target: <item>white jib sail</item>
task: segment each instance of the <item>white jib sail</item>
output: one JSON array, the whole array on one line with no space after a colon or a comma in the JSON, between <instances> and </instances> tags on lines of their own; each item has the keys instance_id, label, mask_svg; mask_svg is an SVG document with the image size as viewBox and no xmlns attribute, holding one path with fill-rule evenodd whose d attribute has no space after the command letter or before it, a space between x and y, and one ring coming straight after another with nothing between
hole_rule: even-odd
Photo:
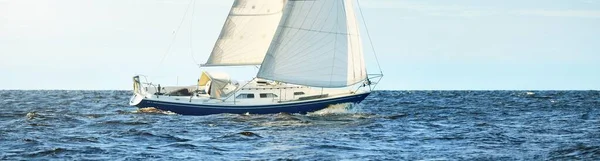
<instances>
[{"instance_id":1,"label":"white jib sail","mask_svg":"<svg viewBox=\"0 0 600 161\"><path fill-rule=\"evenodd\" d=\"M366 79L366 74L361 42L352 0L288 0L280 24L257 76L261 78L290 83L318 87L346 87L362 81Z\"/></svg>"},{"instance_id":2,"label":"white jib sail","mask_svg":"<svg viewBox=\"0 0 600 161\"><path fill-rule=\"evenodd\" d=\"M203 66L220 66L243 65L260 65L268 49L282 15L282 11L285 4L285 0L235 0L217 41L209 58Z\"/></svg>"}]
</instances>

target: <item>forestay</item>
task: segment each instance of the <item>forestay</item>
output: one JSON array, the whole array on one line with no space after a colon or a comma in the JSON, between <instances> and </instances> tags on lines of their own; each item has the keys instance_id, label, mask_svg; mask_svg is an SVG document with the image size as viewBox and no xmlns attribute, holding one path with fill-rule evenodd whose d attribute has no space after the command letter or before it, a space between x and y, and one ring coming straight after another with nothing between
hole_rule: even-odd
<instances>
[{"instance_id":1,"label":"forestay","mask_svg":"<svg viewBox=\"0 0 600 161\"><path fill-rule=\"evenodd\" d=\"M276 30L282 15L282 10L285 4L285 0L235 0L217 41L208 60L203 66L220 66L243 65L260 65L268 49Z\"/></svg>"},{"instance_id":2,"label":"forestay","mask_svg":"<svg viewBox=\"0 0 600 161\"><path fill-rule=\"evenodd\" d=\"M266 79L316 87L346 87L365 80L366 76L362 47L355 15L352 0L290 0L285 6L282 19L258 74L258 77Z\"/></svg>"}]
</instances>

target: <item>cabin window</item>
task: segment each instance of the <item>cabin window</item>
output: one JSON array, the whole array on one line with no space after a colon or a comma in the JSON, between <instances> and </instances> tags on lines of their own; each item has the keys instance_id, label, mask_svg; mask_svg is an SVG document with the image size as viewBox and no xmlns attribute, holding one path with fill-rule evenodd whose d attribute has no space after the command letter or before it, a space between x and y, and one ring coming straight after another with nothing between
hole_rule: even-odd
<instances>
[{"instance_id":1,"label":"cabin window","mask_svg":"<svg viewBox=\"0 0 600 161\"><path fill-rule=\"evenodd\" d=\"M278 97L278 96L272 93L262 93L258 95L261 97L259 98L274 98Z\"/></svg>"},{"instance_id":2,"label":"cabin window","mask_svg":"<svg viewBox=\"0 0 600 161\"><path fill-rule=\"evenodd\" d=\"M250 99L254 98L254 94L240 94L235 98L242 99Z\"/></svg>"},{"instance_id":3,"label":"cabin window","mask_svg":"<svg viewBox=\"0 0 600 161\"><path fill-rule=\"evenodd\" d=\"M267 81L257 81L258 84L267 84Z\"/></svg>"},{"instance_id":4,"label":"cabin window","mask_svg":"<svg viewBox=\"0 0 600 161\"><path fill-rule=\"evenodd\" d=\"M306 93L302 92L294 92L294 95L304 95Z\"/></svg>"}]
</instances>

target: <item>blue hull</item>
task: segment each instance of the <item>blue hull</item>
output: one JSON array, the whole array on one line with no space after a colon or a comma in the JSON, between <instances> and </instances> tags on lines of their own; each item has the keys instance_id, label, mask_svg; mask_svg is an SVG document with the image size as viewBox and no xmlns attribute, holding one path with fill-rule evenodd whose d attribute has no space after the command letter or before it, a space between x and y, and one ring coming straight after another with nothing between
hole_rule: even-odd
<instances>
[{"instance_id":1,"label":"blue hull","mask_svg":"<svg viewBox=\"0 0 600 161\"><path fill-rule=\"evenodd\" d=\"M371 93L360 94L342 97L318 100L311 101L295 102L267 105L250 105L246 106L206 105L192 104L168 102L149 100L145 99L135 106L142 108L147 107L154 107L161 110L168 111L183 115L206 115L223 113L242 114L248 113L253 114L268 114L285 112L286 113L296 113L305 114L308 112L312 112L326 108L330 105L344 103L359 103L367 97Z\"/></svg>"}]
</instances>

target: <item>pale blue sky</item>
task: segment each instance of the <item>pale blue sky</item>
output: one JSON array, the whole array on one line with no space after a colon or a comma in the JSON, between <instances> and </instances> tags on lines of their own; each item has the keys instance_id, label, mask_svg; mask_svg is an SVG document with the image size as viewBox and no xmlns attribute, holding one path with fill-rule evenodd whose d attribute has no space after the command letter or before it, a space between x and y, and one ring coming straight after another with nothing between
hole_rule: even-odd
<instances>
[{"instance_id":1,"label":"pale blue sky","mask_svg":"<svg viewBox=\"0 0 600 161\"><path fill-rule=\"evenodd\" d=\"M463 0L444 1L440 0L360 0L385 76L378 89L398 90L499 89L513 90L562 89L600 90L600 0L507 0L497 1ZM170 52L163 63L159 63L165 52L189 2L188 0L0 0L0 89L131 89L131 76L138 74L153 76L155 81L175 84L179 75L179 84L193 84L200 72L193 60L202 63L207 59L233 0L196 0L193 35L190 31L190 17L187 17ZM209 69L229 72L236 80L254 76L257 69L237 67L232 69L218 68ZM369 49L365 52L370 71L377 70ZM193 39L194 59L190 54L190 34Z\"/></svg>"}]
</instances>

